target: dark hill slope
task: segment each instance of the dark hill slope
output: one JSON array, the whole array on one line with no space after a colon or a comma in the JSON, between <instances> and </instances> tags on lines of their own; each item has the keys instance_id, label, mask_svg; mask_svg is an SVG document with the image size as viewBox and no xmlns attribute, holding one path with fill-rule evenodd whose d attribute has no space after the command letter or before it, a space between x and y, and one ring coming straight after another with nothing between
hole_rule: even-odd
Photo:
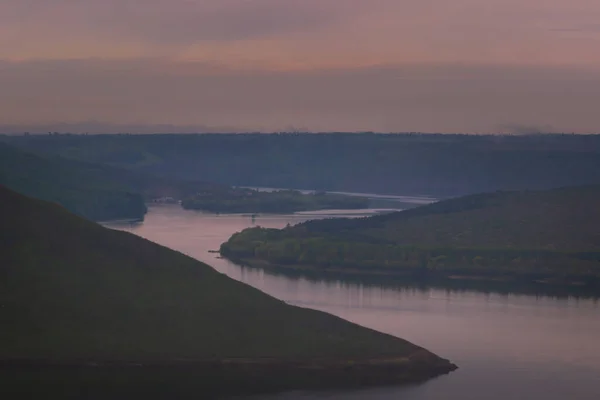
<instances>
[{"instance_id":1,"label":"dark hill slope","mask_svg":"<svg viewBox=\"0 0 600 400\"><path fill-rule=\"evenodd\" d=\"M221 247L222 253L231 258L256 264L262 263L282 265L307 266L348 271L357 269L362 273L388 273L407 274L421 278L461 276L473 278L516 279L531 281L551 281L562 284L583 283L600 286L600 185L554 189L545 191L503 192L473 195L448 200L396 213L359 219L333 219L308 222L281 230L252 228L235 235Z\"/></svg>"},{"instance_id":2,"label":"dark hill slope","mask_svg":"<svg viewBox=\"0 0 600 400\"><path fill-rule=\"evenodd\" d=\"M28 198L0 186L0 276L0 367L0 376L9 377L19 390L46 388L42 382L47 378L51 390L86 390L91 387L99 393L120 389L153 391L160 381L161 390L186 387L192 392L243 389L262 390L317 386L321 384L396 383L422 379L453 370L452 364L406 341L361 327L321 312L290 306L242 283L232 280L198 261L128 233L113 231L78 217L56 205ZM51 382L67 378L69 383L60 388ZM382 360L394 360L388 366L381 367ZM128 363L140 364L140 368L126 367ZM17 365L34 375L20 373ZM349 373L345 368L354 362L355 366ZM84 369L83 364L97 366Z\"/></svg>"}]
</instances>

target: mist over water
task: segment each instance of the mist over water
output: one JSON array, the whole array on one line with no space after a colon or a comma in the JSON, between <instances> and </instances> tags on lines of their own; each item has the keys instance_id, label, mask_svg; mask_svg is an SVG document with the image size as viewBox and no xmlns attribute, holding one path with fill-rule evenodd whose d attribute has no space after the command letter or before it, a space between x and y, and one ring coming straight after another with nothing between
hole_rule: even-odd
<instances>
[{"instance_id":1,"label":"mist over water","mask_svg":"<svg viewBox=\"0 0 600 400\"><path fill-rule=\"evenodd\" d=\"M417 288L386 281L363 283L338 279L292 276L238 266L208 251L216 249L234 233L250 226L279 227L319 217L314 215L216 215L184 210L176 206L152 206L144 223L135 225L113 225L189 255L209 264L219 271L294 305L322 310L359 324L404 338L456 363L460 370L417 386L381 388L350 392L305 393L301 392L287 393L261 398L282 399L450 399L455 400L558 399L595 400L600 398L600 347L597 342L600 332L600 299L568 297L554 297L434 288Z\"/></svg>"}]
</instances>

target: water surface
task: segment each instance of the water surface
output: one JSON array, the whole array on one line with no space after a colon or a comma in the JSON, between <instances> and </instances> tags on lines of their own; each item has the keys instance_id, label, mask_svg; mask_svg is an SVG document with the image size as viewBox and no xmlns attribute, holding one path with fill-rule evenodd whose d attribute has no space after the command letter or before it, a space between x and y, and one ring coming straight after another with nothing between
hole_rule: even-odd
<instances>
[{"instance_id":1,"label":"water surface","mask_svg":"<svg viewBox=\"0 0 600 400\"><path fill-rule=\"evenodd\" d=\"M453 361L461 368L451 374L414 387L389 387L355 392L287 393L266 397L272 399L397 399L506 400L510 399L577 400L600 400L600 307L598 299L584 299L572 297L553 297L405 287L385 281L363 284L331 279L310 279L299 276L292 277L238 266L208 251L217 249L233 233L251 226L278 227L328 215L277 215L253 217L249 215L215 215L181 209L177 206L151 206L145 222L134 225L113 225L194 257L235 279L243 281L291 304L323 310L362 325L407 339Z\"/></svg>"}]
</instances>

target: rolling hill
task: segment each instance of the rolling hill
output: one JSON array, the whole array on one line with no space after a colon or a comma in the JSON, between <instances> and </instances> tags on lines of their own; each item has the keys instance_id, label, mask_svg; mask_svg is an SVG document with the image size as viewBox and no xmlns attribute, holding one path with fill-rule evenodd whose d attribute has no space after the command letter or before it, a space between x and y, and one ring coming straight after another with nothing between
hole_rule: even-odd
<instances>
[{"instance_id":1,"label":"rolling hill","mask_svg":"<svg viewBox=\"0 0 600 400\"><path fill-rule=\"evenodd\" d=\"M15 147L0 142L0 183L21 193L60 204L79 215L95 221L122 219L143 219L146 210L145 201L182 201L182 207L217 213L276 213L328 209L334 208L347 209L367 208L370 200L363 198L322 193L312 194L304 194L297 191L285 190L268 192L198 181L188 181L151 175L107 165L89 163L54 155L29 153Z\"/></svg>"}]
</instances>

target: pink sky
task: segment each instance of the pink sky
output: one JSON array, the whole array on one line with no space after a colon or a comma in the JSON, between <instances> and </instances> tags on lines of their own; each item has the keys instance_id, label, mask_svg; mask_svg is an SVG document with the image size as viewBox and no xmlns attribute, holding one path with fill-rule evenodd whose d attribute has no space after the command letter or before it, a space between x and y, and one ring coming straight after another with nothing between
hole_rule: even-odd
<instances>
[{"instance_id":1,"label":"pink sky","mask_svg":"<svg viewBox=\"0 0 600 400\"><path fill-rule=\"evenodd\" d=\"M99 121L114 124L163 124L237 127L241 130L275 130L298 127L314 130L345 130L471 132L511 131L512 127L536 127L543 130L600 132L600 115L593 106L600 103L600 6L599 0L111 0L0 0L0 125L22 125Z\"/></svg>"}]
</instances>

